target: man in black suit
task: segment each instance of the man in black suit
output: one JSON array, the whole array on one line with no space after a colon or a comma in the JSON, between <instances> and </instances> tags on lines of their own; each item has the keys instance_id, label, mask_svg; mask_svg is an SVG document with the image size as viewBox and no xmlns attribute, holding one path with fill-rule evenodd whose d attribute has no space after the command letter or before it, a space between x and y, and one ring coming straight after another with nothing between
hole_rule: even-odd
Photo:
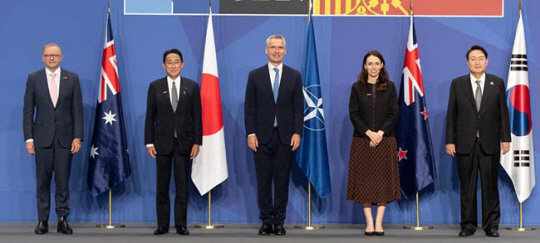
<instances>
[{"instance_id":1,"label":"man in black suit","mask_svg":"<svg viewBox=\"0 0 540 243\"><path fill-rule=\"evenodd\" d=\"M286 215L286 208L288 200L288 190L293 152L298 148L303 128L303 97L301 76L299 72L283 64L283 59L286 52L286 43L284 37L279 35L271 35L266 42L266 51L269 60L267 64L250 72L247 84L245 99L245 123L248 147L254 152L256 164L258 203L260 210L260 219L264 222L259 230L259 235L267 235L273 233L280 235L286 235L283 225ZM274 183L274 199L272 199L272 179Z\"/></svg>"},{"instance_id":2,"label":"man in black suit","mask_svg":"<svg viewBox=\"0 0 540 243\"><path fill-rule=\"evenodd\" d=\"M197 83L192 80L181 77L180 73L184 65L182 53L176 49L164 51L162 64L168 76L152 82L148 88L146 119L145 124L145 142L148 154L156 160L157 170L156 208L158 228L154 231L154 235L161 235L169 232L170 204L169 191L171 171L174 171L174 180L176 188L174 207L175 225L177 233L181 235L189 235L186 225L187 215L189 171L192 159L196 157L202 144L202 127L200 91Z\"/></svg>"},{"instance_id":3,"label":"man in black suit","mask_svg":"<svg viewBox=\"0 0 540 243\"><path fill-rule=\"evenodd\" d=\"M482 46L474 45L467 53L467 64L471 73L452 80L447 113L446 134L446 152L451 156L456 156L461 188L461 229L459 236L464 237L473 235L477 228L476 192L478 173L479 171L481 176L482 198L482 227L488 237L499 237L498 228L500 220L500 205L498 192L497 177L501 151L504 154L508 152L511 140L508 111L506 103L506 90L502 79L494 75L486 74L485 70L488 64L488 54Z\"/></svg>"},{"instance_id":4,"label":"man in black suit","mask_svg":"<svg viewBox=\"0 0 540 243\"><path fill-rule=\"evenodd\" d=\"M70 210L68 206L69 198L69 182L72 156L80 150L83 133L83 118L82 97L78 75L59 67L63 58L61 49L57 44L51 43L44 46L42 59L46 67L29 75L24 98L23 121L24 136L27 150L31 156L35 154L36 168L36 179L37 187L36 191L38 218L39 223L35 229L35 234L44 234L48 232L48 223L50 208L50 187L53 171L55 174L55 203L58 220L57 232L64 234L73 234L67 220Z\"/></svg>"}]
</instances>

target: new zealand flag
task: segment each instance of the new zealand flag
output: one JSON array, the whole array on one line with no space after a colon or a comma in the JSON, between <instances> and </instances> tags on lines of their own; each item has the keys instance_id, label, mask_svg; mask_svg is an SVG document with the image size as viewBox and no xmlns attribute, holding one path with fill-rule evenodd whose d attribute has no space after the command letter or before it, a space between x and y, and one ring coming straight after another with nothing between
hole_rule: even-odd
<instances>
[{"instance_id":1,"label":"new zealand flag","mask_svg":"<svg viewBox=\"0 0 540 243\"><path fill-rule=\"evenodd\" d=\"M127 143L125 133L120 91L120 87L114 41L110 21L110 14L108 14L103 53L101 75L95 117L94 129L89 160L88 181L88 186L93 196L96 196L107 191L112 187L118 184L131 175L131 171L128 154Z\"/></svg>"},{"instance_id":2,"label":"new zealand flag","mask_svg":"<svg viewBox=\"0 0 540 243\"><path fill-rule=\"evenodd\" d=\"M411 15L411 20L405 58L399 98L399 121L396 129L401 185L404 195L415 193L421 190L430 184L434 182L435 176L433 152L429 127L427 108L424 96L424 89L420 64L418 45L415 34L413 18Z\"/></svg>"}]
</instances>

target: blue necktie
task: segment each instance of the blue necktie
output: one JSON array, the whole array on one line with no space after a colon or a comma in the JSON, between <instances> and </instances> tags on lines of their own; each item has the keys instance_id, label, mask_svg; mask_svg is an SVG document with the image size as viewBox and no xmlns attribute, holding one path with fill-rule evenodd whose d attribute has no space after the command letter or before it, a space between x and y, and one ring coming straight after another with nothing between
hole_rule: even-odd
<instances>
[{"instance_id":1,"label":"blue necktie","mask_svg":"<svg viewBox=\"0 0 540 243\"><path fill-rule=\"evenodd\" d=\"M278 93L279 87L279 69L277 68L272 69L276 72L274 81L273 88L274 99L277 104Z\"/></svg>"},{"instance_id":2,"label":"blue necktie","mask_svg":"<svg viewBox=\"0 0 540 243\"><path fill-rule=\"evenodd\" d=\"M279 70L276 66L276 68L272 69L276 72L273 87L273 91L275 103L277 104L278 95L279 85ZM277 127L277 113L274 122L274 127Z\"/></svg>"}]
</instances>

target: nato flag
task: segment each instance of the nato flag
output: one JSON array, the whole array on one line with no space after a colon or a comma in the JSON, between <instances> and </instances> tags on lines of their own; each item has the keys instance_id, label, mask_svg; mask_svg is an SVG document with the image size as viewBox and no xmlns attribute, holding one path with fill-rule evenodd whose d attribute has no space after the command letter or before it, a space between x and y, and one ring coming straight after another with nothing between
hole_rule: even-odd
<instances>
[{"instance_id":1,"label":"nato flag","mask_svg":"<svg viewBox=\"0 0 540 243\"><path fill-rule=\"evenodd\" d=\"M299 166L305 174L313 187L321 198L325 198L331 191L327 150L325 129L325 121L323 107L323 102L320 84L313 22L312 18L308 28L308 33L306 54L303 86L304 100L304 129L300 147L297 152L297 162Z\"/></svg>"}]
</instances>

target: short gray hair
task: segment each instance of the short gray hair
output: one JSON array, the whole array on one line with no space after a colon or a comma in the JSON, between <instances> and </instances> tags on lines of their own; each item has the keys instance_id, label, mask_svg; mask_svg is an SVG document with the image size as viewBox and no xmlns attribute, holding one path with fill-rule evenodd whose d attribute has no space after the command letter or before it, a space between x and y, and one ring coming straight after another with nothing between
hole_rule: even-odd
<instances>
[{"instance_id":1,"label":"short gray hair","mask_svg":"<svg viewBox=\"0 0 540 243\"><path fill-rule=\"evenodd\" d=\"M270 41L272 39L280 39L282 40L285 47L286 47L286 41L284 37L282 35L274 34L275 35L271 35L267 38L266 43L266 47L269 47Z\"/></svg>"},{"instance_id":2,"label":"short gray hair","mask_svg":"<svg viewBox=\"0 0 540 243\"><path fill-rule=\"evenodd\" d=\"M54 47L52 46L59 48L61 52L61 48L58 44L54 43L47 43L49 44L45 44L43 47L43 51L41 52L44 52L46 48L50 47Z\"/></svg>"}]
</instances>

